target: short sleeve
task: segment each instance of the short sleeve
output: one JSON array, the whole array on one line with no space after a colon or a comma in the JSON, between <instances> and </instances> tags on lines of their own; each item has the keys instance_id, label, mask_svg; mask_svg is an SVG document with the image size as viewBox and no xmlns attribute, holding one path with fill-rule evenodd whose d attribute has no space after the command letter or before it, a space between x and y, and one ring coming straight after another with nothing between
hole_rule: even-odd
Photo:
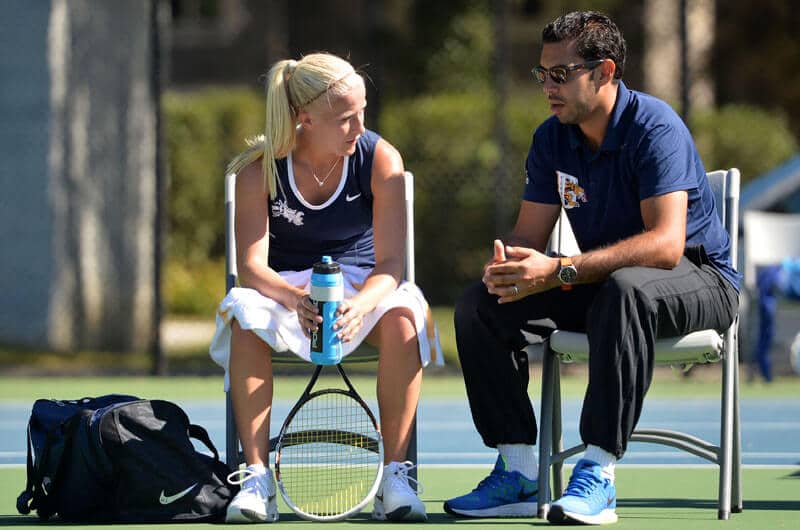
<instances>
[{"instance_id":1,"label":"short sleeve","mask_svg":"<svg viewBox=\"0 0 800 530\"><path fill-rule=\"evenodd\" d=\"M673 124L663 124L654 128L643 137L637 149L635 162L636 172L639 187L638 192L640 200L681 190L689 190L699 187L696 172L694 144L688 131L684 126Z\"/></svg>"}]
</instances>

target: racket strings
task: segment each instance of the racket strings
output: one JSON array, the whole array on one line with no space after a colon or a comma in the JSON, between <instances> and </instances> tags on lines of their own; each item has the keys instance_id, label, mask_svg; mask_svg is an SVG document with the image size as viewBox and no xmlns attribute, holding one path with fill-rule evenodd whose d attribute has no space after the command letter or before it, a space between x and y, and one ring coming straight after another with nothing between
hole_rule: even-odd
<instances>
[{"instance_id":1,"label":"racket strings","mask_svg":"<svg viewBox=\"0 0 800 530\"><path fill-rule=\"evenodd\" d=\"M361 503L371 491L382 463L377 441L379 436L372 420L360 403L347 395L336 393L323 393L306 402L297 412L285 429L283 436L284 443L280 450L280 473L282 488L292 503L304 512L319 516L333 516L347 512Z\"/></svg>"}]
</instances>

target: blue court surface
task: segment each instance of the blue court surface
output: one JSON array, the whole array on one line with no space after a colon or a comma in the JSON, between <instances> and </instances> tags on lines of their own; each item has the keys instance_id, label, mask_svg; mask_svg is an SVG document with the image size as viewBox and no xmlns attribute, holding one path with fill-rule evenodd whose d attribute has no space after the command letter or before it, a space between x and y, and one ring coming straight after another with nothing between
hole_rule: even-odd
<instances>
[{"instance_id":1,"label":"blue court surface","mask_svg":"<svg viewBox=\"0 0 800 530\"><path fill-rule=\"evenodd\" d=\"M418 431L420 465L455 466L490 466L497 454L483 445L473 426L466 400L446 399L423 399L420 405ZM743 464L760 466L800 466L800 398L765 399L751 398L741 401ZM646 400L639 427L680 429L715 443L719 440L719 405L717 399L673 399L652 398ZM0 401L0 465L23 465L26 457L25 431L32 404L28 402ZM224 401L177 401L187 412L192 422L206 427L221 454L225 454L225 413ZM633 442L621 464L652 465L690 465L707 463L701 459L667 447ZM570 399L563 402L564 443L567 447L579 442L578 425L581 400ZM274 403L272 434L276 434L293 401L281 400ZM377 412L376 402L369 405Z\"/></svg>"}]
</instances>

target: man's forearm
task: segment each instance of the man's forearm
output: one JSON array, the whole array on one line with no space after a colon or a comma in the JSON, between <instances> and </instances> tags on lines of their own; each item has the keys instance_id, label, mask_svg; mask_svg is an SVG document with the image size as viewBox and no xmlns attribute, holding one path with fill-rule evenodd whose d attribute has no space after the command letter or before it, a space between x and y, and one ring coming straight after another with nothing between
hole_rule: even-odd
<instances>
[{"instance_id":1,"label":"man's forearm","mask_svg":"<svg viewBox=\"0 0 800 530\"><path fill-rule=\"evenodd\" d=\"M680 259L680 256L669 250L670 246L663 239L653 232L645 232L618 242L612 245L577 255L572 258L574 264L578 272L578 278L577 283L596 283L604 280L613 272L624 267L641 266L668 269L675 267Z\"/></svg>"}]
</instances>

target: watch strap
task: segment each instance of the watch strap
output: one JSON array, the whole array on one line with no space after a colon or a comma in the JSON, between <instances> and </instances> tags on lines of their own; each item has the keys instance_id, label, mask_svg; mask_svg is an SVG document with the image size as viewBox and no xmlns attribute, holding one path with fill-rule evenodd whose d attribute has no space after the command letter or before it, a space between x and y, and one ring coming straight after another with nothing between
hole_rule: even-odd
<instances>
[{"instance_id":1,"label":"watch strap","mask_svg":"<svg viewBox=\"0 0 800 530\"><path fill-rule=\"evenodd\" d=\"M566 256L562 256L560 259L559 280L561 281L561 288L564 292L572 289L572 284L564 282L562 278L560 273L561 269L570 267L574 268L573 262L570 257Z\"/></svg>"}]
</instances>

